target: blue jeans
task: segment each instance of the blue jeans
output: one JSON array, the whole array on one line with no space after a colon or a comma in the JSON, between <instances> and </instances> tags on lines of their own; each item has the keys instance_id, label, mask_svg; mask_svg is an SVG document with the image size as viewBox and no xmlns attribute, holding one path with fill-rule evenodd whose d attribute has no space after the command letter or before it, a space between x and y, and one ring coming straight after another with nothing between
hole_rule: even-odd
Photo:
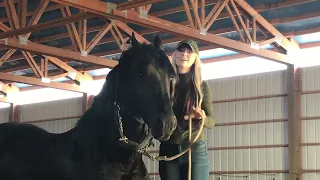
<instances>
[{"instance_id":1,"label":"blue jeans","mask_svg":"<svg viewBox=\"0 0 320 180\"><path fill-rule=\"evenodd\" d=\"M192 147L192 165L191 170L192 168L191 176L192 174L192 180L208 180L209 176L210 168L209 158L208 157L207 144L205 140L202 140L195 143ZM182 156L172 161L159 161L159 171L161 180L188 180L188 151ZM187 145L164 144L160 144L160 155L165 155L168 157L170 157L177 154L185 149Z\"/></svg>"}]
</instances>

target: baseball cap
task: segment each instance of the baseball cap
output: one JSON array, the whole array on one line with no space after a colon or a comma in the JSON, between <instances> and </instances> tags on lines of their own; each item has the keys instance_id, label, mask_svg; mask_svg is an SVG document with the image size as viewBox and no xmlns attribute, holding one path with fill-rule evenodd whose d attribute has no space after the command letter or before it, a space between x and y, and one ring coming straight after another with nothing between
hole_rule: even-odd
<instances>
[{"instance_id":1,"label":"baseball cap","mask_svg":"<svg viewBox=\"0 0 320 180\"><path fill-rule=\"evenodd\" d=\"M197 53L195 54L199 55L199 49L197 43L195 41L188 39L189 40L184 40L178 43L178 45L176 47L177 50L181 45L187 45L191 48L192 52Z\"/></svg>"}]
</instances>

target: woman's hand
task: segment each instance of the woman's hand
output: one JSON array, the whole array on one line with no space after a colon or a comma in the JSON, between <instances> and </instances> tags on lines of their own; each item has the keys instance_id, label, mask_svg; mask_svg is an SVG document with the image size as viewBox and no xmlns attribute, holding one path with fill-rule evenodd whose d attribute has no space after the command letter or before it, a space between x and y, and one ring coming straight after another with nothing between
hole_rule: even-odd
<instances>
[{"instance_id":1,"label":"woman's hand","mask_svg":"<svg viewBox=\"0 0 320 180\"><path fill-rule=\"evenodd\" d=\"M204 119L206 116L205 111L200 108L193 108L191 113L190 115L191 119L195 119L200 120ZM189 120L189 115L185 115L184 118L185 120Z\"/></svg>"}]
</instances>

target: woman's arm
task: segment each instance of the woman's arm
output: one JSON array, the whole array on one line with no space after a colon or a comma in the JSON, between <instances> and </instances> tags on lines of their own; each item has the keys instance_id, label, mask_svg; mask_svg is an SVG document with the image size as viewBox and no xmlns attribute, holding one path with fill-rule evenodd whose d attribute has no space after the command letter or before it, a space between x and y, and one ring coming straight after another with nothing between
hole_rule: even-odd
<instances>
[{"instance_id":1,"label":"woman's arm","mask_svg":"<svg viewBox=\"0 0 320 180\"><path fill-rule=\"evenodd\" d=\"M206 117L204 119L204 126L208 128L213 128L215 124L215 120L213 114L214 114L213 111L212 96L211 92L212 94L209 84L205 81L203 81L203 96L202 107L201 107L204 111L206 115Z\"/></svg>"}]
</instances>

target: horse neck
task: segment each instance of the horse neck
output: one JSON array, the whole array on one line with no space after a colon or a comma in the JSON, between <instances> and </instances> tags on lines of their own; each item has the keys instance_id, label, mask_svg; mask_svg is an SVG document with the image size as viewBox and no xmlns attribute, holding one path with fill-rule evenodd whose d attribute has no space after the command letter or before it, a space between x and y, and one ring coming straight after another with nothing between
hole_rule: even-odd
<instances>
[{"instance_id":1,"label":"horse neck","mask_svg":"<svg viewBox=\"0 0 320 180\"><path fill-rule=\"evenodd\" d=\"M114 103L119 103L121 109L125 104L122 100L126 98L118 98L120 97L124 97L121 91L121 88L116 88L117 85L115 79L110 79L105 85L102 89L100 94L96 96L92 105L90 109L84 113L82 117L79 121L77 128L79 133L77 133L80 139L85 139L92 144L93 142L97 144L110 142L111 144L117 143L120 136L119 119L117 112L117 108ZM131 140L135 141L139 141L140 134L141 130L141 124L139 123L131 116L125 110L120 112L122 119L123 129L126 136Z\"/></svg>"}]
</instances>

